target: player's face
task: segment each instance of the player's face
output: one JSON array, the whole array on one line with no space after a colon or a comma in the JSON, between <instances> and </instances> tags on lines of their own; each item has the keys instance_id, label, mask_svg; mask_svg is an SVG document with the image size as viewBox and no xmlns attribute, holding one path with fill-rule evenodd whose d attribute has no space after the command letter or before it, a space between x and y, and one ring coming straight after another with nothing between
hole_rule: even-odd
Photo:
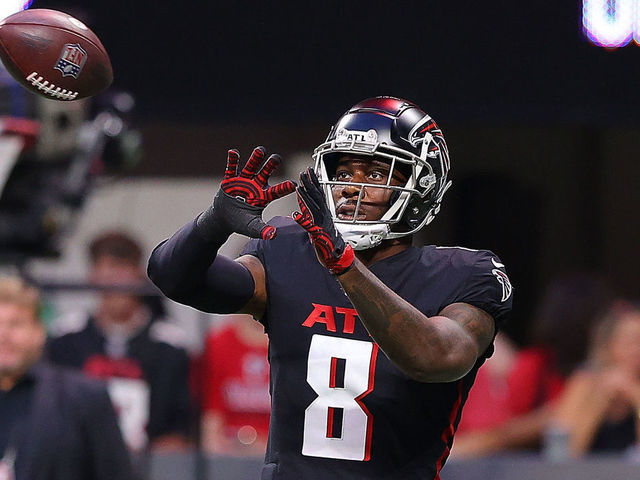
<instances>
[{"instance_id":1,"label":"player's face","mask_svg":"<svg viewBox=\"0 0 640 480\"><path fill-rule=\"evenodd\" d=\"M0 303L0 376L20 374L28 369L40 357L45 337L44 328L36 316L36 312L31 308L23 305L12 303Z\"/></svg>"},{"instance_id":2,"label":"player's face","mask_svg":"<svg viewBox=\"0 0 640 480\"><path fill-rule=\"evenodd\" d=\"M363 196L361 201L357 220L380 220L389 207L392 190L385 188L375 188L376 185L386 185L390 171L389 163L369 157L357 157L350 155L344 155L338 162L334 181L357 183L366 183L371 185L364 188ZM353 220L356 206L361 187L357 185L336 185L331 188L336 208L337 217L342 220ZM408 179L395 168L391 181L391 185L404 185Z\"/></svg>"}]
</instances>

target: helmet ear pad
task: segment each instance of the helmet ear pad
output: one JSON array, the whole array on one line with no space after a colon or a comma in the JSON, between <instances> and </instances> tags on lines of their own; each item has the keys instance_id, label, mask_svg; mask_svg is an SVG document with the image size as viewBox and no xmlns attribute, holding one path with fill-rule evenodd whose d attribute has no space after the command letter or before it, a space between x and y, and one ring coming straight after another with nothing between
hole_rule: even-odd
<instances>
[{"instance_id":1,"label":"helmet ear pad","mask_svg":"<svg viewBox=\"0 0 640 480\"><path fill-rule=\"evenodd\" d=\"M425 203L418 197L414 197L410 199L408 204L404 215L403 216L403 223L411 229L416 228L422 221L425 215Z\"/></svg>"}]
</instances>

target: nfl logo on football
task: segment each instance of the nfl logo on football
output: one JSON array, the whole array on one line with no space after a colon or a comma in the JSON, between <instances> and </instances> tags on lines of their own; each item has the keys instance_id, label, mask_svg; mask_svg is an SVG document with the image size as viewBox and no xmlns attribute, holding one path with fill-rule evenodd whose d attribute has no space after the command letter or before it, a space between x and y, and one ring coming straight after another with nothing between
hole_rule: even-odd
<instances>
[{"instance_id":1,"label":"nfl logo on football","mask_svg":"<svg viewBox=\"0 0 640 480\"><path fill-rule=\"evenodd\" d=\"M78 44L64 44L62 51L54 69L58 70L62 73L63 77L72 76L77 79L87 59L87 52Z\"/></svg>"}]
</instances>

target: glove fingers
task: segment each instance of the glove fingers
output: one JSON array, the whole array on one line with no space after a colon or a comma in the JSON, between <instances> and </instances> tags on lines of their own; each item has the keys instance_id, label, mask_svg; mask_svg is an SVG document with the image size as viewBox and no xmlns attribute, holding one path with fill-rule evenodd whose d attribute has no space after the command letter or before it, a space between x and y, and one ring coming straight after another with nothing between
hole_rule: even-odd
<instances>
[{"instance_id":1,"label":"glove fingers","mask_svg":"<svg viewBox=\"0 0 640 480\"><path fill-rule=\"evenodd\" d=\"M300 210L300 212L296 212L294 213L308 214L309 210L303 198L300 193L301 190L299 186L296 192L297 196L297 200Z\"/></svg>"},{"instance_id":2,"label":"glove fingers","mask_svg":"<svg viewBox=\"0 0 640 480\"><path fill-rule=\"evenodd\" d=\"M311 188L312 183L309 177L309 174L308 169L300 173L300 180L303 187L304 188L308 190Z\"/></svg>"},{"instance_id":3,"label":"glove fingers","mask_svg":"<svg viewBox=\"0 0 640 480\"><path fill-rule=\"evenodd\" d=\"M307 190L303 186L299 186L296 190L298 197L298 202L303 209L303 203L305 209L310 212L311 215L315 215L319 211L319 207L312 197L309 194ZM303 213L306 211L302 209ZM301 175L301 179L303 178ZM301 204L300 202L304 202Z\"/></svg>"},{"instance_id":4,"label":"glove fingers","mask_svg":"<svg viewBox=\"0 0 640 480\"><path fill-rule=\"evenodd\" d=\"M256 179L261 185L266 186L271 175L274 170L280 165L281 161L281 157L276 154L272 154L268 159L266 163L258 173Z\"/></svg>"},{"instance_id":5,"label":"glove fingers","mask_svg":"<svg viewBox=\"0 0 640 480\"><path fill-rule=\"evenodd\" d=\"M316 206L316 205L309 193L310 187L310 182L307 171L305 171L300 173L300 185L297 189L298 195L303 197L307 205L312 208Z\"/></svg>"},{"instance_id":6,"label":"glove fingers","mask_svg":"<svg viewBox=\"0 0 640 480\"><path fill-rule=\"evenodd\" d=\"M291 217L303 228L309 232L314 225L311 217L302 213L296 211L291 214Z\"/></svg>"},{"instance_id":7,"label":"glove fingers","mask_svg":"<svg viewBox=\"0 0 640 480\"><path fill-rule=\"evenodd\" d=\"M261 238L265 240L270 240L276 237L277 232L276 228L270 225L266 225L261 232Z\"/></svg>"},{"instance_id":8,"label":"glove fingers","mask_svg":"<svg viewBox=\"0 0 640 480\"><path fill-rule=\"evenodd\" d=\"M294 192L296 189L296 184L293 182L288 180L275 185L268 188L265 193L266 198L270 202L277 199L281 198L289 194Z\"/></svg>"},{"instance_id":9,"label":"glove fingers","mask_svg":"<svg viewBox=\"0 0 640 480\"><path fill-rule=\"evenodd\" d=\"M309 207L305 199L301 193L301 189L297 188L297 199L299 206L302 217L309 219L313 224L313 213Z\"/></svg>"},{"instance_id":10,"label":"glove fingers","mask_svg":"<svg viewBox=\"0 0 640 480\"><path fill-rule=\"evenodd\" d=\"M305 189L309 197L313 199L314 203L319 206L325 203L325 198L318 180L315 174L311 168L309 168L301 174L301 179Z\"/></svg>"},{"instance_id":11,"label":"glove fingers","mask_svg":"<svg viewBox=\"0 0 640 480\"><path fill-rule=\"evenodd\" d=\"M322 191L322 187L320 183L316 173L314 169L310 168L309 169L309 175L311 179L312 182L317 189L317 190Z\"/></svg>"},{"instance_id":12,"label":"glove fingers","mask_svg":"<svg viewBox=\"0 0 640 480\"><path fill-rule=\"evenodd\" d=\"M293 211L295 212L292 212L291 217L292 219L302 226L302 223L304 219L303 217L304 217L302 213L297 211Z\"/></svg>"},{"instance_id":13,"label":"glove fingers","mask_svg":"<svg viewBox=\"0 0 640 480\"><path fill-rule=\"evenodd\" d=\"M246 178L250 178L254 176L262 162L265 154L265 150L264 147L256 147L253 151L248 161L241 171L239 176Z\"/></svg>"},{"instance_id":14,"label":"glove fingers","mask_svg":"<svg viewBox=\"0 0 640 480\"><path fill-rule=\"evenodd\" d=\"M234 149L230 149L228 152L227 164L224 176L225 179L233 178L233 177L237 176L237 168L239 157L239 152Z\"/></svg>"}]
</instances>

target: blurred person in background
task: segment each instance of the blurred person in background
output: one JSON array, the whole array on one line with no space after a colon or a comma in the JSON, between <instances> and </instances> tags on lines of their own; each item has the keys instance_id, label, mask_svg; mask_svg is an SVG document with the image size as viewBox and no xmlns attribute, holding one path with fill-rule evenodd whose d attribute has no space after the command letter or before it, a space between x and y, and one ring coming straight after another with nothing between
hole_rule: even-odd
<instances>
[{"instance_id":1,"label":"blurred person in background","mask_svg":"<svg viewBox=\"0 0 640 480\"><path fill-rule=\"evenodd\" d=\"M117 423L116 414L103 384L73 371L53 366L41 359L46 333L39 317L39 295L36 289L27 285L19 277L0 277L0 480L128 480L132 478L130 459Z\"/></svg>"},{"instance_id":2,"label":"blurred person in background","mask_svg":"<svg viewBox=\"0 0 640 480\"><path fill-rule=\"evenodd\" d=\"M505 409L505 420L489 428L466 432L456 437L453 454L457 459L488 455L507 450L539 450L542 446L545 432L550 421L555 403L558 399L570 374L585 361L588 352L590 333L593 327L610 307L614 299L613 292L604 280L595 274L577 273L558 277L548 285L534 317L530 346L520 349L515 355L507 379L507 393L501 408ZM493 409L494 404L487 404L484 408Z\"/></svg>"},{"instance_id":3,"label":"blurred person in background","mask_svg":"<svg viewBox=\"0 0 640 480\"><path fill-rule=\"evenodd\" d=\"M577 457L590 453L620 453L630 450L637 456L640 451L640 307L619 304L611 311L596 328L588 362L570 376L553 418L553 427L568 432L568 452L570 456Z\"/></svg>"},{"instance_id":4,"label":"blurred person in background","mask_svg":"<svg viewBox=\"0 0 640 480\"><path fill-rule=\"evenodd\" d=\"M207 338L203 358L204 374L202 380L203 397L202 444L205 451L210 454L220 454L238 456L264 456L267 442L270 410L268 348L268 343L263 326L247 315L233 315L226 317L224 326L212 332Z\"/></svg>"},{"instance_id":5,"label":"blurred person in background","mask_svg":"<svg viewBox=\"0 0 640 480\"><path fill-rule=\"evenodd\" d=\"M513 368L518 349L512 340L503 332L499 332L494 341L494 353L478 371L474 385L470 391L456 434L456 445L463 440L466 434L470 432L486 430L502 424L512 416L511 409L509 405L509 386L508 382Z\"/></svg>"},{"instance_id":6,"label":"blurred person in background","mask_svg":"<svg viewBox=\"0 0 640 480\"><path fill-rule=\"evenodd\" d=\"M181 451L187 447L190 428L190 396L188 384L189 363L186 351L181 345L182 332L179 328L161 318L157 318L135 291L144 286L145 278L142 262L142 249L136 240L124 232L114 231L100 235L92 241L89 248L91 284L106 289L100 294L97 307L77 329L52 340L48 348L49 358L55 363L80 369L90 376L106 379L110 393L118 412L121 427L130 450L141 451L148 447L155 451Z\"/></svg>"}]
</instances>

